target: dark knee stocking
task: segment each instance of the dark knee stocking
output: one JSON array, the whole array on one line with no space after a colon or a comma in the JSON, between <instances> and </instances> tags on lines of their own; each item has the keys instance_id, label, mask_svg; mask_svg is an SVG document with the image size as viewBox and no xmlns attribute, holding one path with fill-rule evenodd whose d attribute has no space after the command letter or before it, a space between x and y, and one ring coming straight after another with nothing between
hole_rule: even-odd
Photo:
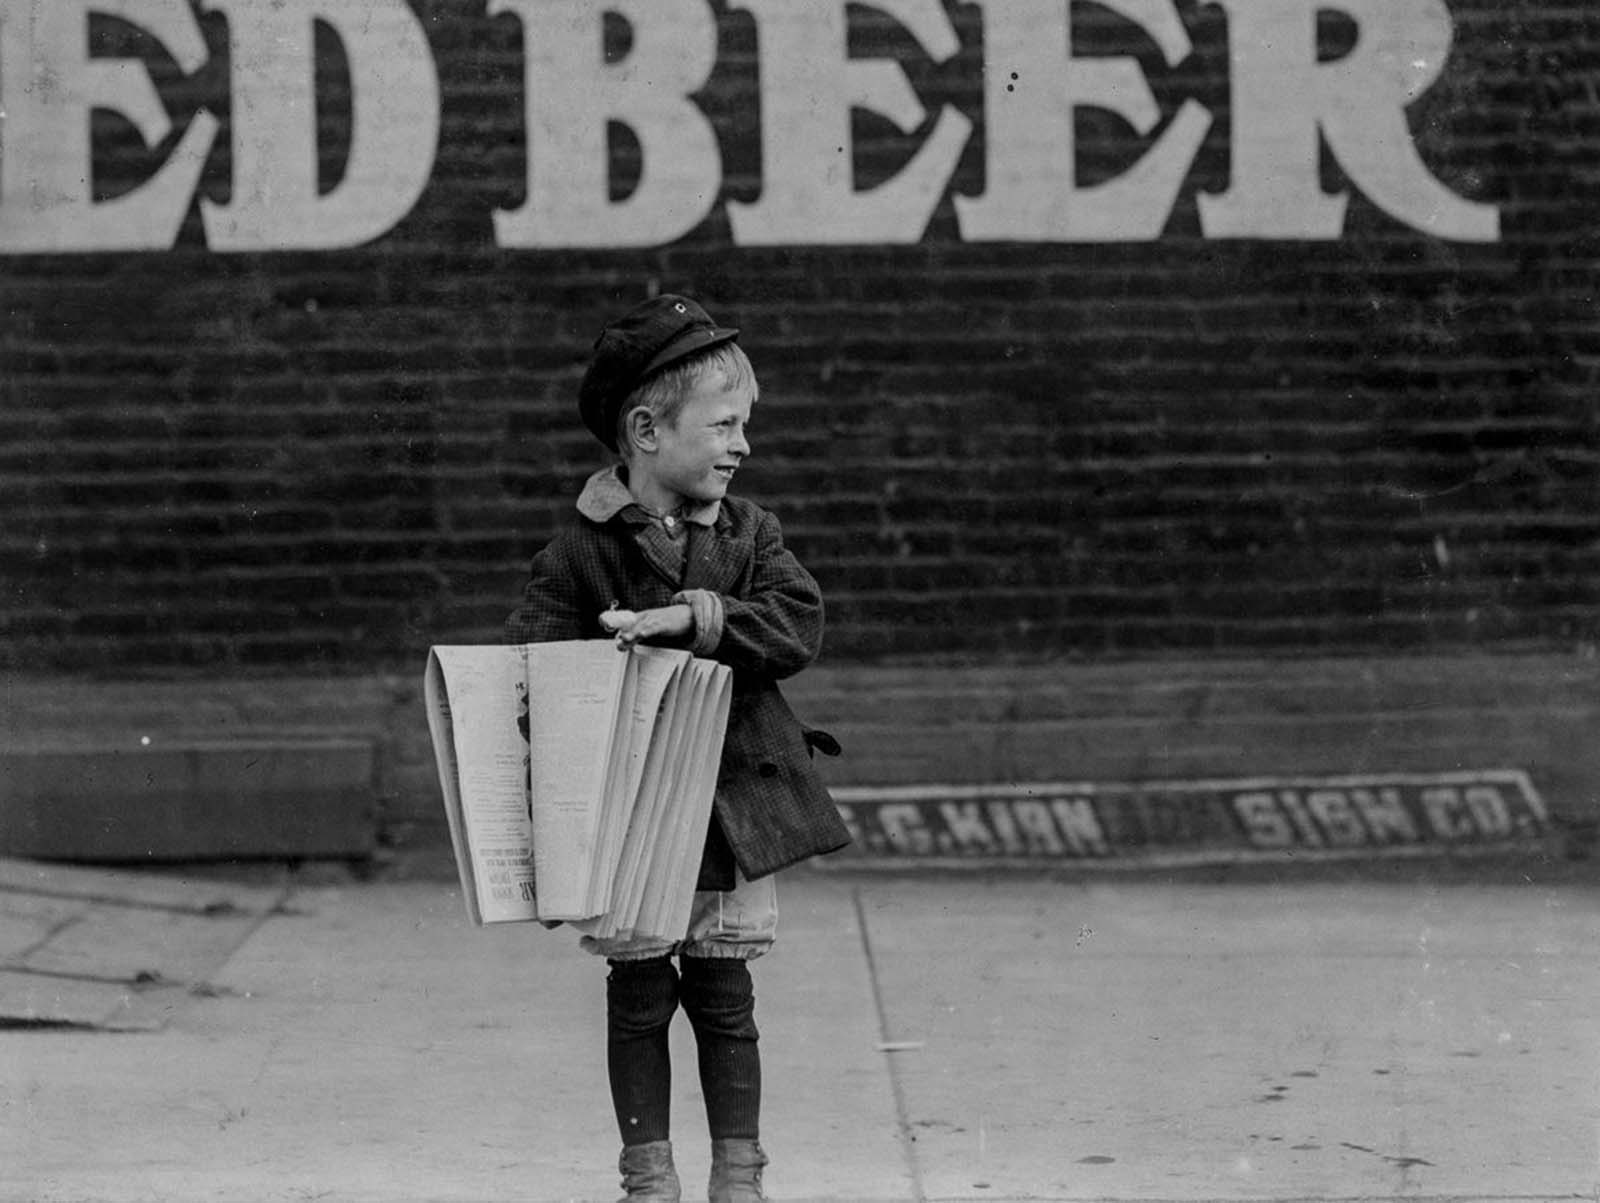
<instances>
[{"instance_id":1,"label":"dark knee stocking","mask_svg":"<svg viewBox=\"0 0 1600 1203\"><path fill-rule=\"evenodd\" d=\"M683 956L682 960L681 1000L696 1035L700 1078L706 1106L709 1131L713 1140L736 1138L756 1139L759 1135L761 1072L757 1029L754 1019L754 993L747 962L733 958L706 958Z\"/></svg>"},{"instance_id":2,"label":"dark knee stocking","mask_svg":"<svg viewBox=\"0 0 1600 1203\"><path fill-rule=\"evenodd\" d=\"M609 1081L618 1126L624 1146L669 1139L671 1083L669 1026L678 1004L679 976L668 956L631 961L611 961L607 984L607 1060Z\"/></svg>"}]
</instances>

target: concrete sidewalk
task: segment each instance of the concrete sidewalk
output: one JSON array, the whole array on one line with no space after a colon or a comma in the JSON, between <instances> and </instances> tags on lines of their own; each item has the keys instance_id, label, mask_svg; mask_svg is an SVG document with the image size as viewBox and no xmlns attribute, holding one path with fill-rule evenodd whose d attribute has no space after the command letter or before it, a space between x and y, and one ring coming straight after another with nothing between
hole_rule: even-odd
<instances>
[{"instance_id":1,"label":"concrete sidewalk","mask_svg":"<svg viewBox=\"0 0 1600 1203\"><path fill-rule=\"evenodd\" d=\"M768 1193L777 1200L1057 1200L1600 1199L1600 893L1593 880L1537 881L1503 873L1496 884L1428 879L1217 882L973 875L893 876L796 871L782 881L783 935L756 975L765 1060ZM603 1069L603 966L576 950L571 934L521 926L473 930L452 884L416 881L301 887L158 1032L0 1031L0 1199L32 1203L232 1200L461 1201L614 1199L616 1150ZM688 1198L702 1197L707 1158L687 1024L678 1023L675 1131Z\"/></svg>"}]
</instances>

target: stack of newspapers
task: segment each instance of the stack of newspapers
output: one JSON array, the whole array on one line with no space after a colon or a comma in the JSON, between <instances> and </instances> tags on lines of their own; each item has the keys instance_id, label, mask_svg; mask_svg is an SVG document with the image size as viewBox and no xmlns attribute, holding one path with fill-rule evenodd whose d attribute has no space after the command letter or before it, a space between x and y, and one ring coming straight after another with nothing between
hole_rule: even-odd
<instances>
[{"instance_id":1,"label":"stack of newspapers","mask_svg":"<svg viewBox=\"0 0 1600 1203\"><path fill-rule=\"evenodd\" d=\"M424 684L429 725L463 894L472 922L564 921L593 936L681 939L687 926L716 783L731 696L729 668L678 650L644 647L621 651L608 639L505 646L436 646L430 650Z\"/></svg>"}]
</instances>

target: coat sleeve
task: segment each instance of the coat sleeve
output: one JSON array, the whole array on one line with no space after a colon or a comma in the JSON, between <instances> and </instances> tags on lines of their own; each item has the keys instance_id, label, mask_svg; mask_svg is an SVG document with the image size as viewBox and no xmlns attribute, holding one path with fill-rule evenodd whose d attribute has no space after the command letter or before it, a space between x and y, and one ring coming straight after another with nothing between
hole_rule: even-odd
<instances>
[{"instance_id":1,"label":"coat sleeve","mask_svg":"<svg viewBox=\"0 0 1600 1203\"><path fill-rule=\"evenodd\" d=\"M763 510L756 528L753 568L749 588L737 596L723 594L723 627L721 639L712 656L736 670L757 673L775 679L791 676L809 665L821 651L823 627L823 601L817 582L784 545L777 518Z\"/></svg>"},{"instance_id":2,"label":"coat sleeve","mask_svg":"<svg viewBox=\"0 0 1600 1203\"><path fill-rule=\"evenodd\" d=\"M585 636L585 609L582 603L579 574L575 571L575 557L569 540L558 537L533 557L529 579L523 589L522 603L508 616L504 626L505 642L513 644L579 639Z\"/></svg>"}]
</instances>

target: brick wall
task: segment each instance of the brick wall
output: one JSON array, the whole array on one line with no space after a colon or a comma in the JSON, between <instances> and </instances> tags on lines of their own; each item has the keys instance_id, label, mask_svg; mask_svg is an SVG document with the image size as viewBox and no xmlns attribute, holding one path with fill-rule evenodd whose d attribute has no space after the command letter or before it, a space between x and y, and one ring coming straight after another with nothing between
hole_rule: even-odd
<instances>
[{"instance_id":1,"label":"brick wall","mask_svg":"<svg viewBox=\"0 0 1600 1203\"><path fill-rule=\"evenodd\" d=\"M572 397L598 323L652 289L691 291L743 335L763 383L743 492L773 506L830 597L829 658L839 663L949 656L1002 661L1163 654L1442 652L1593 645L1600 599L1600 508L1595 507L1600 358L1594 287L1600 248L1600 21L1590 4L1453 0L1449 67L1408 113L1410 135L1432 175L1459 196L1500 208L1498 241L1435 238L1387 215L1324 152L1322 187L1350 195L1337 239L1206 237L1197 201L1231 179L1229 26L1217 6L1177 3L1193 52L1169 69L1146 33L1104 8L1076 5L1078 53L1136 55L1166 124L1189 98L1215 117L1156 239L982 242L961 238L954 199L986 188L985 31L976 5L944 6L961 47L936 65L889 19L852 7L851 53L897 55L925 108L951 106L975 127L921 238L909 245L734 245L725 203L761 195L761 41L751 14L716 3L717 67L699 100L720 138L725 177L720 201L688 235L648 249L538 250L497 246L491 214L522 202L526 161L522 30L481 3L414 0L440 77L441 136L434 171L411 214L377 239L351 249L222 254L210 249L195 206L168 249L7 255L0 270L0 668L43 672L409 669L430 643L494 639L526 566L602 454L575 422ZM199 189L212 202L230 198L227 21L196 16L212 58L187 75L147 36L109 19L90 26L97 52L140 55L178 130L204 105L223 120ZM174 138L148 150L131 124L101 110L94 118L96 198L127 194L157 171ZM349 160L350 68L326 29L316 42L325 190ZM1112 178L1148 145L1119 120L1085 110L1077 119L1079 181ZM859 113L852 124L856 186L889 180L925 136ZM619 196L638 181L638 144L616 132L613 184ZM1348 22L1321 22L1323 58L1347 52ZM609 23L612 57L625 56L626 29Z\"/></svg>"}]
</instances>

